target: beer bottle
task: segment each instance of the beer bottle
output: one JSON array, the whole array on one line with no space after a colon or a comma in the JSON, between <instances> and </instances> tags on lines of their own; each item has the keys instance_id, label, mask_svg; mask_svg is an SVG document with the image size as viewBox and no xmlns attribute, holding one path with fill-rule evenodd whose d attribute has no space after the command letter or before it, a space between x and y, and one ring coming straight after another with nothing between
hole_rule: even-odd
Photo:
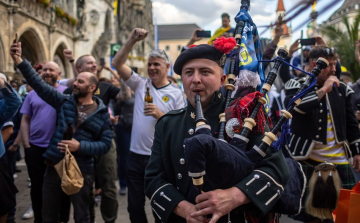
<instances>
[{"instance_id":1,"label":"beer bottle","mask_svg":"<svg viewBox=\"0 0 360 223\"><path fill-rule=\"evenodd\" d=\"M73 134L72 123L70 122L68 122L68 125L63 135L63 140L71 140L73 136Z\"/></svg>"},{"instance_id":2,"label":"beer bottle","mask_svg":"<svg viewBox=\"0 0 360 223\"><path fill-rule=\"evenodd\" d=\"M147 87L146 90L145 99L145 103L153 103L153 99L150 93L149 87Z\"/></svg>"}]
</instances>

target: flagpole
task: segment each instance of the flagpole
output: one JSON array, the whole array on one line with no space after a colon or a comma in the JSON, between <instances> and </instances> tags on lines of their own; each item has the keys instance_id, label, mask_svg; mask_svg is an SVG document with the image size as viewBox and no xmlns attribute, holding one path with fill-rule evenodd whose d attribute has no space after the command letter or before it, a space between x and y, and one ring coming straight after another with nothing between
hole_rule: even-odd
<instances>
[{"instance_id":1,"label":"flagpole","mask_svg":"<svg viewBox=\"0 0 360 223\"><path fill-rule=\"evenodd\" d=\"M158 28L157 23L157 19L155 16L154 21L154 34L155 46L155 50L158 50Z\"/></svg>"}]
</instances>

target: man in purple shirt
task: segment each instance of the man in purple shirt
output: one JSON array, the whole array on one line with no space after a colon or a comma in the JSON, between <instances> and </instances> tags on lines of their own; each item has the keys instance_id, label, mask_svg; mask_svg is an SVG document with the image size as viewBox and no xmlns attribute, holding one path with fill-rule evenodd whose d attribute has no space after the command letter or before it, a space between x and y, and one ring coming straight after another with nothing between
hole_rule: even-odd
<instances>
[{"instance_id":1,"label":"man in purple shirt","mask_svg":"<svg viewBox=\"0 0 360 223\"><path fill-rule=\"evenodd\" d=\"M46 170L45 160L42 156L46 150L50 141L52 135L55 131L57 116L56 110L41 99L35 91L31 91L27 96L20 111L23 115L20 129L22 140L25 150L25 159L28 170L28 173L32 183L30 195L31 195L32 206L34 213L35 223L42 223L42 190L45 170ZM54 62L50 61L43 66L42 79L48 84L54 87L58 91L62 93L67 87L58 84L57 81L61 73L58 65Z\"/></svg>"}]
</instances>

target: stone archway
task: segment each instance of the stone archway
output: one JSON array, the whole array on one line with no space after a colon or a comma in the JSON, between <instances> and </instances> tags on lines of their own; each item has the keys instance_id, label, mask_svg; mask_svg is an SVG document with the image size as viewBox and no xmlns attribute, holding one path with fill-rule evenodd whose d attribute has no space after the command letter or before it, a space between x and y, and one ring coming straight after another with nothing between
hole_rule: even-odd
<instances>
[{"instance_id":1,"label":"stone archway","mask_svg":"<svg viewBox=\"0 0 360 223\"><path fill-rule=\"evenodd\" d=\"M21 42L22 50L22 54L23 58L27 59L32 65L36 64L40 64L48 61L46 57L44 48L38 35L32 28L28 29L23 33L21 35L19 39L19 42Z\"/></svg>"}]
</instances>

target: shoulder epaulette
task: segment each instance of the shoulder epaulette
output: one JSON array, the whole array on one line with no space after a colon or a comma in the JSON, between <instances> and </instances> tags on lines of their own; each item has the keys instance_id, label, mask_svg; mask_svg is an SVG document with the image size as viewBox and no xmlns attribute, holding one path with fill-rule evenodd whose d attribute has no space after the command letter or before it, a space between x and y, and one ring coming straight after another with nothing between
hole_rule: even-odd
<instances>
[{"instance_id":1,"label":"shoulder epaulette","mask_svg":"<svg viewBox=\"0 0 360 223\"><path fill-rule=\"evenodd\" d=\"M299 89L301 85L301 82L300 84L301 79L291 79L285 83L285 90Z\"/></svg>"},{"instance_id":2,"label":"shoulder epaulette","mask_svg":"<svg viewBox=\"0 0 360 223\"><path fill-rule=\"evenodd\" d=\"M355 93L351 87L345 83L341 81L340 80L340 85L342 85L346 88L345 93L346 91L346 97L350 94L351 94Z\"/></svg>"}]
</instances>

